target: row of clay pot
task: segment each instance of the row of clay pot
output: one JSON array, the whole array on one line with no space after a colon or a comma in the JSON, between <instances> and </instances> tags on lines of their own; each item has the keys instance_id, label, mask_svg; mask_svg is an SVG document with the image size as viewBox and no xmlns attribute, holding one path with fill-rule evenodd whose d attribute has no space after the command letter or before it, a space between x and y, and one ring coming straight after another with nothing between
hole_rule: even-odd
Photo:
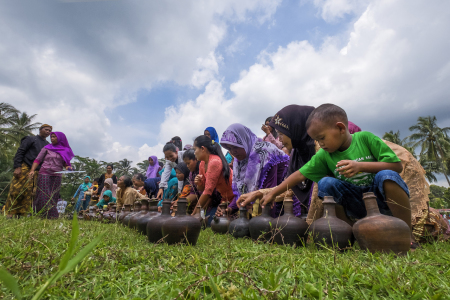
<instances>
[{"instance_id":1,"label":"row of clay pot","mask_svg":"<svg viewBox=\"0 0 450 300\"><path fill-rule=\"evenodd\" d=\"M89 221L99 221L113 223L116 221L116 203L112 203L108 205L108 210L104 211L95 206L90 207L88 212L79 212L78 217L78 219L83 219Z\"/></svg>"},{"instance_id":2,"label":"row of clay pot","mask_svg":"<svg viewBox=\"0 0 450 300\"><path fill-rule=\"evenodd\" d=\"M292 198L285 198L284 203L284 215L277 218L270 217L270 206L264 206L261 216L247 220L246 208L240 208L240 217L231 222L226 214L220 217L215 217L210 227L213 231L220 234L229 233L238 238L250 236L253 240L272 241L280 245L284 244L301 246L306 244L307 234L311 232L313 241L317 244L326 244L330 246L336 246L340 249L352 245L356 237L361 249L373 252L393 252L397 254L404 254L410 249L410 229L405 222L397 218L380 214L375 195L371 193L365 193L363 198L368 215L355 223L353 227L344 221L336 217L335 202L332 197L326 196L323 202L324 208L323 217L313 222L309 228L305 218L297 218L293 213L293 203ZM226 210L226 204L221 204L222 211Z\"/></svg>"}]
</instances>

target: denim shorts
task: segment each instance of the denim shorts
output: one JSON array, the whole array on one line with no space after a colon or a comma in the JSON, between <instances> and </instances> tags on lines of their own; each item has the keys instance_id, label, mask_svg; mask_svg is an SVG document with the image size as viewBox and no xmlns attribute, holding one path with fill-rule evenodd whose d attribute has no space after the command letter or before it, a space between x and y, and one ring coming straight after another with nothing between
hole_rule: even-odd
<instances>
[{"instance_id":1,"label":"denim shorts","mask_svg":"<svg viewBox=\"0 0 450 300\"><path fill-rule=\"evenodd\" d=\"M380 213L387 215L392 215L392 214L387 204L383 186L384 180L391 180L401 187L409 197L409 190L406 184L397 172L389 170L384 170L377 173L371 186L357 186L347 182L331 177L323 177L318 183L318 187L319 191L318 195L322 200L324 196L333 196L335 202L338 204L343 206L347 216L351 219L360 219L366 216L367 213L363 199L363 193L372 192L375 194Z\"/></svg>"}]
</instances>

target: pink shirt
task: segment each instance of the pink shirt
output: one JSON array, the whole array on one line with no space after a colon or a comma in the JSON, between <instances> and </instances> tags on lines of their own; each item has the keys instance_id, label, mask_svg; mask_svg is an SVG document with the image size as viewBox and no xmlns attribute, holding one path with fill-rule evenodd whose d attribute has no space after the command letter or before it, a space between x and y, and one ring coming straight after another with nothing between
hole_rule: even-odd
<instances>
[{"instance_id":1,"label":"pink shirt","mask_svg":"<svg viewBox=\"0 0 450 300\"><path fill-rule=\"evenodd\" d=\"M63 174L55 174L55 172L59 172L64 170L65 166L65 163L62 158L58 153L52 151L45 148L42 148L42 149L36 158L34 162L39 163L43 162L40 169L39 174L55 176L60 176Z\"/></svg>"},{"instance_id":2,"label":"pink shirt","mask_svg":"<svg viewBox=\"0 0 450 300\"><path fill-rule=\"evenodd\" d=\"M234 198L232 187L232 181L233 173L230 168L230 175L228 185L226 182L222 172L223 168L222 162L219 156L215 155L209 155L208 169L205 173L205 162L203 161L200 163L199 170L200 175L203 175L202 184L204 188L203 194L212 195L215 189L221 194L222 198L222 202L227 202L231 203Z\"/></svg>"}]
</instances>

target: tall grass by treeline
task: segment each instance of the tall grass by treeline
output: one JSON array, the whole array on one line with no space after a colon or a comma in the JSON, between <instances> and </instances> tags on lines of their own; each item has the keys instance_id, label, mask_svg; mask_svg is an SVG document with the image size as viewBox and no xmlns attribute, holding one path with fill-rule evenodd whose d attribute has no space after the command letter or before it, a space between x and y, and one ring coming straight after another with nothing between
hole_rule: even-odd
<instances>
[{"instance_id":1,"label":"tall grass by treeline","mask_svg":"<svg viewBox=\"0 0 450 300\"><path fill-rule=\"evenodd\" d=\"M42 296L49 299L355 299L450 299L450 242L438 242L426 245L404 257L381 254L372 254L361 250L356 246L344 252L336 252L332 249L319 249L312 244L299 248L255 243L248 239L236 240L229 235L214 235L210 229L202 231L197 246L174 246L149 244L146 237L120 225L80 221L78 248L91 243L101 232L108 232L97 245L70 273L48 285ZM18 287L24 299L31 299L36 293L56 272L60 272L61 259L71 243L72 222L64 220L43 220L35 218L10 220L0 217L0 264L18 281ZM3 299L14 299L13 294L2 284L0 294Z\"/></svg>"}]
</instances>

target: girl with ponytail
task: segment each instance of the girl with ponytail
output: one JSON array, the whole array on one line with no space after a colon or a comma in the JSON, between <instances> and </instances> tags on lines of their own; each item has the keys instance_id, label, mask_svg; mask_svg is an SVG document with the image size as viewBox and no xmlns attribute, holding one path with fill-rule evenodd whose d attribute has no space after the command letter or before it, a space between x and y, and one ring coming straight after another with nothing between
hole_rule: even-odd
<instances>
[{"instance_id":1,"label":"girl with ponytail","mask_svg":"<svg viewBox=\"0 0 450 300\"><path fill-rule=\"evenodd\" d=\"M199 200L200 205L206 210L206 216L209 215L213 216L218 208L216 207L210 207L210 199L215 189L219 192L222 197L222 202L226 202L230 203L234 200L234 196L232 188L232 182L233 172L223 154L220 145L206 136L203 135L196 138L194 142L194 153L198 161L200 161L199 172L194 181L199 190L203 192ZM197 213L195 210L193 214Z\"/></svg>"}]
</instances>

